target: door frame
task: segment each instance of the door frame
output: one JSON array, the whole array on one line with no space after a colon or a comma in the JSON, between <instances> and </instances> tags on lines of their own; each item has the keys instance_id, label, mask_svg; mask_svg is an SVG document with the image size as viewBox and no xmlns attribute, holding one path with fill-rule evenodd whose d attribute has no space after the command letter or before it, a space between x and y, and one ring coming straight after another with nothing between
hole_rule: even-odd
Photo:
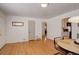
<instances>
[{"instance_id":1,"label":"door frame","mask_svg":"<svg viewBox=\"0 0 79 59\"><path fill-rule=\"evenodd\" d=\"M42 22L42 35L42 39L46 39L47 37L47 22ZM46 34L44 28L43 27L46 26ZM44 32L43 33L43 31L44 31ZM44 34L44 35L43 36L43 34ZM44 36L46 37L43 37Z\"/></svg>"},{"instance_id":2,"label":"door frame","mask_svg":"<svg viewBox=\"0 0 79 59\"><path fill-rule=\"evenodd\" d=\"M35 21L33 20L29 20L28 23L28 39L31 40L35 40ZM30 31L29 29L32 28L30 29L34 28L34 31L32 33L34 33L34 37L30 39L31 36L30 35L31 32ZM29 27L32 25L29 25L31 21L32 22L34 23L34 27Z\"/></svg>"}]
</instances>

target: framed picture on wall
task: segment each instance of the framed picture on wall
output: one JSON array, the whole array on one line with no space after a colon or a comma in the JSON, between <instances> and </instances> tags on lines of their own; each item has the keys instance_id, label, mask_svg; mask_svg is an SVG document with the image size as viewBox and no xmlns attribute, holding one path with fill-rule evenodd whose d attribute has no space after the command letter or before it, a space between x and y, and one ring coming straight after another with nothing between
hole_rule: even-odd
<instances>
[{"instance_id":1,"label":"framed picture on wall","mask_svg":"<svg viewBox=\"0 0 79 59\"><path fill-rule=\"evenodd\" d=\"M13 21L12 24L12 26L24 26L24 22L19 22L15 21L17 22Z\"/></svg>"}]
</instances>

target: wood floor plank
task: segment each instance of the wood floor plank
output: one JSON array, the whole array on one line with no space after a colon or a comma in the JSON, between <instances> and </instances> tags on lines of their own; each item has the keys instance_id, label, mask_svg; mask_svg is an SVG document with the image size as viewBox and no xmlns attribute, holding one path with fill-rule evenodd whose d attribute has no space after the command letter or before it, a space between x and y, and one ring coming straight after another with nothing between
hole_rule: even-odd
<instances>
[{"instance_id":1,"label":"wood floor plank","mask_svg":"<svg viewBox=\"0 0 79 59\"><path fill-rule=\"evenodd\" d=\"M53 40L48 40L50 39L46 40L38 40L25 42L13 43L6 44L0 51L0 54L3 55L52 55L58 52L58 51L54 49L54 47Z\"/></svg>"}]
</instances>

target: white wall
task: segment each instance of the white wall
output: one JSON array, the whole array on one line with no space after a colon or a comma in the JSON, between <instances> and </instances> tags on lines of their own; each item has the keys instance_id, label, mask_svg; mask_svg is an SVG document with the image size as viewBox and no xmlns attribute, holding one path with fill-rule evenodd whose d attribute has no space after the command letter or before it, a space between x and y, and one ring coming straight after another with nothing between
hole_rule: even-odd
<instances>
[{"instance_id":1,"label":"white wall","mask_svg":"<svg viewBox=\"0 0 79 59\"><path fill-rule=\"evenodd\" d=\"M36 29L35 27L35 37L37 38L41 38L42 36L42 22L47 21L47 32L48 30L47 37L50 39L54 39L52 38L59 36L63 36L61 35L62 31L62 26L61 28L62 24L63 23L61 23L63 18L67 17L78 16L79 14L79 10L75 10L75 11L70 12L54 17L53 17L47 20L36 18L27 17L15 16L7 16L6 22L4 22L6 21L2 19L4 18L1 14L0 21L0 31L3 32L4 32L4 35L2 36L0 36L0 43L1 41L0 46L1 48L2 44L3 46L6 40L3 38L5 38L5 27L6 29L6 35L7 43L20 42L24 41L28 41L29 40L28 37L28 21L30 20L34 20L36 24L35 25ZM76 39L77 35L76 37L77 32L75 31L78 31L77 24L71 24L73 25L72 28L72 35L73 33L72 38L75 39ZM22 27L16 27L12 26L12 21L15 21L24 22L24 26ZM6 23L6 27L5 26Z\"/></svg>"},{"instance_id":2,"label":"white wall","mask_svg":"<svg viewBox=\"0 0 79 59\"><path fill-rule=\"evenodd\" d=\"M77 39L77 31L79 34L78 30L79 32L79 30L76 23L73 23L72 26L72 37L73 39Z\"/></svg>"},{"instance_id":3,"label":"white wall","mask_svg":"<svg viewBox=\"0 0 79 59\"><path fill-rule=\"evenodd\" d=\"M54 17L51 18L47 20L48 26L47 31L48 29L48 35L47 33L48 37L48 38L53 39L55 37L62 36L62 19L66 17L79 16L79 8L78 10L72 11L58 16ZM76 36L77 38L76 34L78 33L75 31L79 30L78 28L77 30L77 24L71 24L73 25L72 28L72 37L73 39L77 39Z\"/></svg>"},{"instance_id":4,"label":"white wall","mask_svg":"<svg viewBox=\"0 0 79 59\"><path fill-rule=\"evenodd\" d=\"M42 19L34 18L29 17L31 18L27 17L23 17L17 16L7 16L7 25L6 23L7 27L7 43L20 42L24 41L28 41L29 40L28 37L28 21L30 20L34 20L35 22L35 37L37 38L41 38L42 36L42 28L41 30L42 26L41 28ZM12 21L15 21L24 22L24 26L22 27L18 27L14 26L16 27L12 26Z\"/></svg>"},{"instance_id":5,"label":"white wall","mask_svg":"<svg viewBox=\"0 0 79 59\"><path fill-rule=\"evenodd\" d=\"M0 10L0 48L4 46L6 43L6 41L5 34L6 36L5 31L5 16Z\"/></svg>"},{"instance_id":6,"label":"white wall","mask_svg":"<svg viewBox=\"0 0 79 59\"><path fill-rule=\"evenodd\" d=\"M52 39L57 36L61 36L61 21L62 20L58 19L52 18L54 19L48 19L47 22L47 38Z\"/></svg>"}]
</instances>

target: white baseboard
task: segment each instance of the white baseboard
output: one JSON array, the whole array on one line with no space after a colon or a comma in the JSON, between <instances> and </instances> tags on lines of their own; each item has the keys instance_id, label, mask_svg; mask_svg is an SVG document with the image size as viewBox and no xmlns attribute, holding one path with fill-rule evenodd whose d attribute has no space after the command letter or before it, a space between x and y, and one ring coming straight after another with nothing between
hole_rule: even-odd
<instances>
[{"instance_id":1,"label":"white baseboard","mask_svg":"<svg viewBox=\"0 0 79 59\"><path fill-rule=\"evenodd\" d=\"M28 40L16 40L18 41L14 40L10 41L10 40L6 43L14 43L21 42L30 41Z\"/></svg>"}]
</instances>

